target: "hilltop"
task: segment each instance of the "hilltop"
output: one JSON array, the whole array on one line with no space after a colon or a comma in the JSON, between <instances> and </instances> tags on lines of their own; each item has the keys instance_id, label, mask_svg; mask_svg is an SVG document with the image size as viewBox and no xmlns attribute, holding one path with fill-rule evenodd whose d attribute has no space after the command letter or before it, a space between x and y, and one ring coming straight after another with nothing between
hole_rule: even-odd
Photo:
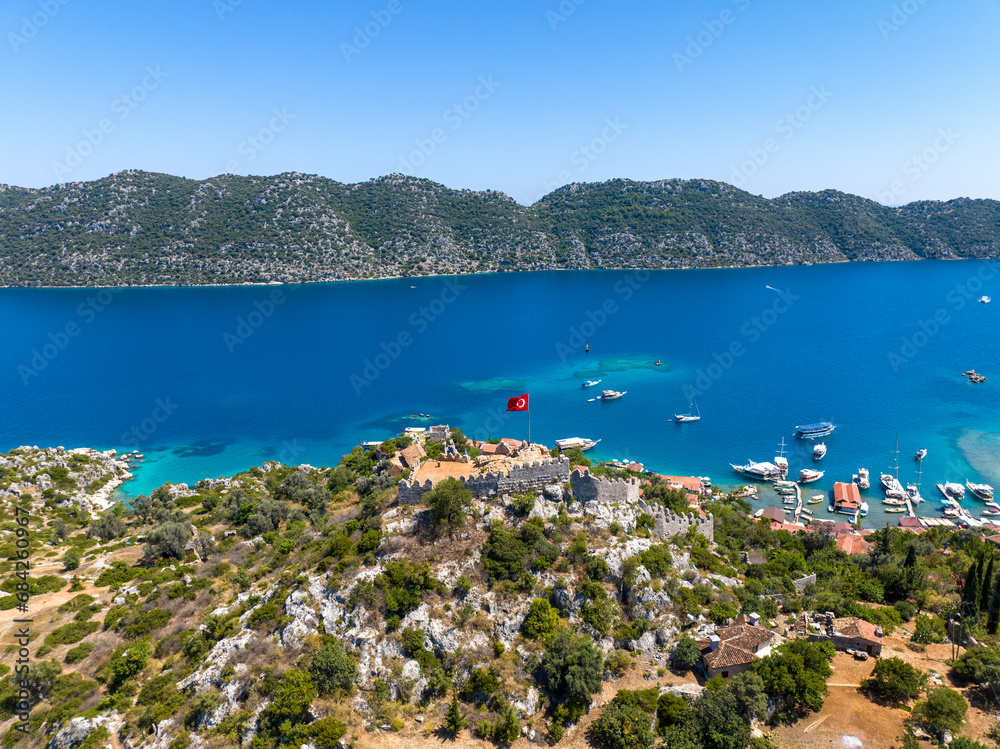
<instances>
[{"instance_id":1,"label":"hilltop","mask_svg":"<svg viewBox=\"0 0 1000 749\"><path fill-rule=\"evenodd\" d=\"M40 189L3 186L0 190L0 286L120 286L314 282L461 273L604 268L697 268L875 260L988 257L1000 252L1000 202L989 200L922 201L897 208L831 190L766 199L709 179L637 182L619 179L597 184L572 184L558 189L526 208L501 192L454 190L430 181L396 174L348 185L319 176L290 173L269 177L222 175L201 181L139 171L124 171L93 182L68 183Z\"/></svg>"},{"instance_id":2,"label":"hilltop","mask_svg":"<svg viewBox=\"0 0 1000 749\"><path fill-rule=\"evenodd\" d=\"M579 451L554 456L512 440L477 446L456 430L438 430L350 452L332 469L267 463L235 476L169 485L107 510L90 498L113 480L124 480L130 462L108 452L22 447L0 457L0 543L4 552L0 628L9 643L0 666L0 725L4 747L171 749L387 747L589 746L733 749L802 746L830 732L849 732L882 747L905 730L986 734L1000 607L994 548L975 530L930 529L921 536L887 528L869 536L871 552L850 558L818 531L794 535L749 518L749 506L737 496L710 492L696 479L676 481L606 466L592 467ZM944 620L961 605L969 634L992 646L973 649L947 673ZM896 662L889 686L906 675L904 695L885 701L877 664ZM832 612L856 634L830 635L802 611ZM878 649L881 659L857 662L843 652L845 637ZM11 671L26 659L30 670L19 685ZM947 716L937 711L938 695L954 708ZM30 561L30 574L18 575L18 558ZM15 645L27 625L31 646ZM872 674L877 685L858 688Z\"/></svg>"}]
</instances>

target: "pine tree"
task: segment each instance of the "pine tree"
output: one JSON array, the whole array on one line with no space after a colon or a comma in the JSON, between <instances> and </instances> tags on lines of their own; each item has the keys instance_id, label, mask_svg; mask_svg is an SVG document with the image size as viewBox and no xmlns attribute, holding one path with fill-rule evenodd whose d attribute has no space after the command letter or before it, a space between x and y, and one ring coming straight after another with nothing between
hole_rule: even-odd
<instances>
[{"instance_id":1,"label":"pine tree","mask_svg":"<svg viewBox=\"0 0 1000 749\"><path fill-rule=\"evenodd\" d=\"M961 612L963 616L967 616L979 611L979 603L978 598L980 590L979 571L979 561L972 563L967 573L964 586L962 598L962 608Z\"/></svg>"},{"instance_id":2,"label":"pine tree","mask_svg":"<svg viewBox=\"0 0 1000 749\"><path fill-rule=\"evenodd\" d=\"M984 574L980 590L979 603L980 601L980 611L985 613L989 607L992 596L992 588L994 580L994 559L991 555Z\"/></svg>"},{"instance_id":3,"label":"pine tree","mask_svg":"<svg viewBox=\"0 0 1000 749\"><path fill-rule=\"evenodd\" d=\"M987 626L987 633L991 635L996 635L1000 621L1000 583L994 583L993 590L989 607L989 612Z\"/></svg>"},{"instance_id":4,"label":"pine tree","mask_svg":"<svg viewBox=\"0 0 1000 749\"><path fill-rule=\"evenodd\" d=\"M468 725L461 711L457 693L453 693L453 697L448 706L445 723L446 730L453 735L456 734Z\"/></svg>"}]
</instances>

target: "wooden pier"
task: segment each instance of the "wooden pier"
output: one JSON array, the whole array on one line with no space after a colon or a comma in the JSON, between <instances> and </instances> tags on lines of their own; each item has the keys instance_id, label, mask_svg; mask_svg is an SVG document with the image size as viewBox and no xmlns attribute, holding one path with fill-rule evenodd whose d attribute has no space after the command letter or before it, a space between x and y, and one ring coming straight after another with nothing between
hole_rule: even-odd
<instances>
[{"instance_id":1,"label":"wooden pier","mask_svg":"<svg viewBox=\"0 0 1000 749\"><path fill-rule=\"evenodd\" d=\"M911 498L908 496L905 501L906 506L907 510L907 517L916 518L916 514Z\"/></svg>"},{"instance_id":2,"label":"wooden pier","mask_svg":"<svg viewBox=\"0 0 1000 749\"><path fill-rule=\"evenodd\" d=\"M797 502L793 517L795 523L799 523L803 507L801 488L798 482L794 482L793 484L796 494L796 498Z\"/></svg>"}]
</instances>

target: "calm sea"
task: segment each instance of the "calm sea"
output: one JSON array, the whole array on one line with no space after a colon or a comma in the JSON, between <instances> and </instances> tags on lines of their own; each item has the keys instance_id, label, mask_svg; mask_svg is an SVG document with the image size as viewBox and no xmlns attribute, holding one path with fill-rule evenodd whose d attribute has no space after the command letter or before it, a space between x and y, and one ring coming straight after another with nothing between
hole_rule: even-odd
<instances>
[{"instance_id":1,"label":"calm sea","mask_svg":"<svg viewBox=\"0 0 1000 749\"><path fill-rule=\"evenodd\" d=\"M359 442L392 437L405 427L447 423L471 435L528 437L528 414L504 411L507 397L530 392L532 439L551 445L558 438L578 436L602 440L592 453L601 458L630 458L663 473L710 476L717 484L739 483L729 464L772 459L784 437L793 472L812 465L812 443L793 439L795 425L829 419L837 425L821 467L827 474L808 494L827 491L865 465L876 476L892 467L897 439L902 482L916 481L915 450L928 448L921 479L928 515L937 512L937 481L985 480L1000 487L1000 286L997 265L962 261L664 272L549 272L279 287L170 288L110 290L0 290L0 382L0 450L27 444L139 449L147 457L127 491L134 496L168 481L185 482L228 474L271 460L329 466ZM688 409L689 394L695 395L703 420L682 426L669 420ZM874 490L868 525L882 524L881 493ZM628 393L613 402L589 401L604 386ZM960 375L969 368L986 374L986 384L972 384ZM603 380L597 390L580 387L589 378ZM977 303L983 294L997 294L996 304Z\"/></svg>"}]
</instances>

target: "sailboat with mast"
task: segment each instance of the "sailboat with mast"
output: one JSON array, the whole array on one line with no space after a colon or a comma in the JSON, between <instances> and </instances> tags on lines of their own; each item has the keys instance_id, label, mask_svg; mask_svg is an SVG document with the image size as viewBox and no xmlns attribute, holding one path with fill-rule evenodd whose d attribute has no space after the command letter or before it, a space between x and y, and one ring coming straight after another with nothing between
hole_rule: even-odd
<instances>
[{"instance_id":1,"label":"sailboat with mast","mask_svg":"<svg viewBox=\"0 0 1000 749\"><path fill-rule=\"evenodd\" d=\"M686 414L674 414L674 421L680 423L699 421L701 418L696 399L692 395L692 399L689 403L689 412Z\"/></svg>"},{"instance_id":2,"label":"sailboat with mast","mask_svg":"<svg viewBox=\"0 0 1000 749\"><path fill-rule=\"evenodd\" d=\"M917 471L917 479L916 484L908 484L906 488L907 492L912 503L915 504L919 503L923 501L920 491L921 480L922 462L918 460Z\"/></svg>"},{"instance_id":3,"label":"sailboat with mast","mask_svg":"<svg viewBox=\"0 0 1000 749\"><path fill-rule=\"evenodd\" d=\"M880 480L884 488L887 497L897 499L905 499L909 496L901 484L898 479L898 472L899 468L898 461L898 435L897 433L894 460L894 474L884 473L880 474Z\"/></svg>"}]
</instances>

